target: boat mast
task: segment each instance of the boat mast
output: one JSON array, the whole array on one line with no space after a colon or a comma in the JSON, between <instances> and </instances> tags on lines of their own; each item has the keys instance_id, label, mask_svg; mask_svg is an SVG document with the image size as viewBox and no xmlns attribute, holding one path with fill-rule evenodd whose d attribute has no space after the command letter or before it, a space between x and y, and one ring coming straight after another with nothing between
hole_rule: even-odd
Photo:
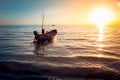
<instances>
[{"instance_id":1,"label":"boat mast","mask_svg":"<svg viewBox=\"0 0 120 80\"><path fill-rule=\"evenodd\" d=\"M43 13L42 22L42 34L45 34L44 23L44 15Z\"/></svg>"},{"instance_id":2,"label":"boat mast","mask_svg":"<svg viewBox=\"0 0 120 80\"><path fill-rule=\"evenodd\" d=\"M43 13L42 20L42 31L44 28L43 29L44 26L44 15Z\"/></svg>"}]
</instances>

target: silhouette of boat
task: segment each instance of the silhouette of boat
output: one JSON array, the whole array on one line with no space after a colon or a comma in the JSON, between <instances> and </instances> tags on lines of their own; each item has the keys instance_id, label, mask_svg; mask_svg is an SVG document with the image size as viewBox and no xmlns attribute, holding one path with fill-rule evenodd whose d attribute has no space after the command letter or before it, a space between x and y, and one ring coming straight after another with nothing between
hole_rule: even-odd
<instances>
[{"instance_id":1,"label":"silhouette of boat","mask_svg":"<svg viewBox=\"0 0 120 80\"><path fill-rule=\"evenodd\" d=\"M56 25L52 25L50 26L54 26Z\"/></svg>"},{"instance_id":2,"label":"silhouette of boat","mask_svg":"<svg viewBox=\"0 0 120 80\"><path fill-rule=\"evenodd\" d=\"M55 29L53 30L52 30L43 34L42 33L39 39L38 38L38 43L41 44L53 42L54 38L56 35L57 34L57 30Z\"/></svg>"},{"instance_id":3,"label":"silhouette of boat","mask_svg":"<svg viewBox=\"0 0 120 80\"><path fill-rule=\"evenodd\" d=\"M47 31L47 33L43 27L44 27L43 23L44 25L44 16L43 14L42 25L42 32L40 37L38 41L39 44L49 43L53 41L56 34L57 34L57 31L58 30L54 29L50 31Z\"/></svg>"}]
</instances>

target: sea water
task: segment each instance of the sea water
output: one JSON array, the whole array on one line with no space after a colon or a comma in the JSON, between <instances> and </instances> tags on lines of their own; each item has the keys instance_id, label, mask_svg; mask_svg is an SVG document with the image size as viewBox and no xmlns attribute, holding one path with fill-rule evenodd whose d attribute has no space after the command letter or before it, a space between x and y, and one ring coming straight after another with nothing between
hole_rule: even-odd
<instances>
[{"instance_id":1,"label":"sea water","mask_svg":"<svg viewBox=\"0 0 120 80\"><path fill-rule=\"evenodd\" d=\"M40 33L41 33L41 26L39 25L1 25L0 28L0 80L19 80L17 79L24 80L22 79L27 80L32 79L39 80L44 77L45 78L53 78L59 80L119 80L120 78L120 30L119 32L120 26L107 26L101 25L97 26L89 25L59 25L53 26L47 25L46 24L44 28L48 31L53 29L57 29L58 33L55 38L53 43L42 45L36 45L32 43L34 39L33 31L36 30Z\"/></svg>"}]
</instances>

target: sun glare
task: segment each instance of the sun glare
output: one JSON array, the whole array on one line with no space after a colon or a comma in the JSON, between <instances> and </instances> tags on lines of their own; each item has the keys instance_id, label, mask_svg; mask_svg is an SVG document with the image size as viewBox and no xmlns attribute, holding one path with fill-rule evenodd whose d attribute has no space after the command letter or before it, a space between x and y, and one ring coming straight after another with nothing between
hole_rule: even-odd
<instances>
[{"instance_id":1,"label":"sun glare","mask_svg":"<svg viewBox=\"0 0 120 80\"><path fill-rule=\"evenodd\" d=\"M113 18L113 13L110 9L103 7L99 8L98 8L94 10L91 14L91 18L92 22L98 25L104 25L111 21Z\"/></svg>"}]
</instances>

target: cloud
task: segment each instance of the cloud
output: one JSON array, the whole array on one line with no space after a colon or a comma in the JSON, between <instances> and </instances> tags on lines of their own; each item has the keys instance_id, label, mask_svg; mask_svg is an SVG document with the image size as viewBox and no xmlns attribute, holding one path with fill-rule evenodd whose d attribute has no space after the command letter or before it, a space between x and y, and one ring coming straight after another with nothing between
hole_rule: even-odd
<instances>
[{"instance_id":1,"label":"cloud","mask_svg":"<svg viewBox=\"0 0 120 80\"><path fill-rule=\"evenodd\" d=\"M54 14L58 13L62 11L62 9L50 9L45 12L48 14Z\"/></svg>"}]
</instances>

